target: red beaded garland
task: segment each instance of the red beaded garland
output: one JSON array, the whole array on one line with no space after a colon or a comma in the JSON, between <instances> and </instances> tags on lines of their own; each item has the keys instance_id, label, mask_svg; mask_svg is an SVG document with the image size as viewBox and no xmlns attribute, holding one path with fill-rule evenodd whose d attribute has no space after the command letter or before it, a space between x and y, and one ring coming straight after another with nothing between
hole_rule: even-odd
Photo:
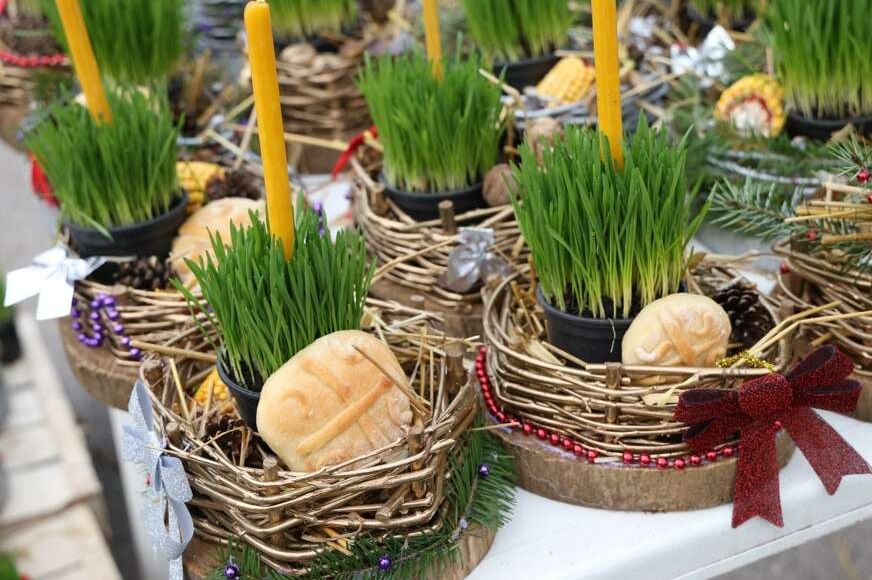
<instances>
[{"instance_id":1,"label":"red beaded garland","mask_svg":"<svg viewBox=\"0 0 872 580\"><path fill-rule=\"evenodd\" d=\"M485 348L482 348L475 360L475 369L485 403L493 416L501 423L520 427L524 435L530 435L535 434L540 440L547 441L556 446L561 446L581 458L585 458L591 463L595 463L598 456L597 451L586 449L580 444L567 437L562 437L559 433L554 433L525 421L522 423L499 409L492 395L486 368ZM636 457L632 452L624 452L621 458L625 464L632 464L637 461L643 466L655 466L659 469L664 469L671 466L681 471L689 464L697 467L702 464L702 457L698 455L692 455L686 458L677 458L672 461L662 457L654 459L648 454L644 453ZM710 451L704 455L709 462L716 461L719 455L726 457L732 457L736 451L731 447L726 447L719 451ZM781 264L782 274L790 271L785 262ZM780 424L776 422L776 427L780 429Z\"/></svg>"}]
</instances>

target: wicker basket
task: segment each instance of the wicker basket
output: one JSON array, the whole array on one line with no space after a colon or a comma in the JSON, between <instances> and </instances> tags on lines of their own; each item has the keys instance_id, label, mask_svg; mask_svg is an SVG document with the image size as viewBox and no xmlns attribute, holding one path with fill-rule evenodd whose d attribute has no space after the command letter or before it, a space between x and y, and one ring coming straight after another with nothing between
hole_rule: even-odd
<instances>
[{"instance_id":1,"label":"wicker basket","mask_svg":"<svg viewBox=\"0 0 872 580\"><path fill-rule=\"evenodd\" d=\"M796 356L801 357L809 348L828 341L833 341L858 364L853 378L860 380L864 387L855 415L865 421L872 421L872 274L845 270L845 266L832 256L814 256L792 248L789 242L783 241L775 245L775 252L784 258L784 266L779 273L778 284L780 291L791 300L806 308L819 307L838 301L839 303L824 310L823 314L838 318L809 326L807 340L798 341L802 348L797 349Z\"/></svg>"},{"instance_id":2,"label":"wicker basket","mask_svg":"<svg viewBox=\"0 0 872 580\"><path fill-rule=\"evenodd\" d=\"M64 55L59 53L55 54L22 54L16 51L14 47L8 46L0 39L0 105L27 107L30 102L34 85L33 74L40 70L69 70L69 59ZM0 17L0 31L10 30L14 31L21 26L18 17Z\"/></svg>"},{"instance_id":3,"label":"wicker basket","mask_svg":"<svg viewBox=\"0 0 872 580\"><path fill-rule=\"evenodd\" d=\"M100 346L88 347L77 339L78 332L71 328L72 320L62 319L61 324L61 335L71 368L84 389L97 400L115 408L126 409L133 383L138 375L140 353L144 350L172 353L177 348L191 349L201 344L202 339L191 324L190 312L183 296L174 290L144 291L118 285L109 286L86 280L76 284L76 309L80 312L79 321L85 325L96 322L104 327L104 340ZM112 296L116 303L117 318L110 318L111 310L102 307L92 308L94 300ZM114 333L113 327L120 324L124 329ZM90 318L92 312L97 312L96 321ZM129 343L123 340L124 335L130 339Z\"/></svg>"},{"instance_id":4,"label":"wicker basket","mask_svg":"<svg viewBox=\"0 0 872 580\"><path fill-rule=\"evenodd\" d=\"M730 501L736 466L734 441L701 456L693 455L681 440L686 427L672 418L679 393L692 388L735 388L741 380L767 373L765 368L670 368L666 377L662 367L623 366L619 363L587 364L560 351L544 340L544 316L530 289L530 280L518 273L485 290L484 335L487 351L479 356L479 374L489 408L499 423L519 422L520 428L502 431L503 438L517 458L521 485L533 492L561 501L604 508L655 511L697 509ZM708 294L735 279L730 269L705 261L686 281L690 292ZM766 347L759 353L780 368L790 362L790 340L783 335L778 339L766 338L754 348ZM779 438L779 459L784 465L794 448L787 437ZM660 376L664 382L653 385L643 377Z\"/></svg>"},{"instance_id":5,"label":"wicker basket","mask_svg":"<svg viewBox=\"0 0 872 580\"><path fill-rule=\"evenodd\" d=\"M367 106L355 80L360 64L360 55L346 56L339 54L319 54L311 44L294 44L283 50L277 62L280 95L285 131L293 134L307 136L330 141L344 142L367 128L371 123ZM291 164L308 173L328 173L333 167L341 151L295 144L291 151Z\"/></svg>"},{"instance_id":6,"label":"wicker basket","mask_svg":"<svg viewBox=\"0 0 872 580\"><path fill-rule=\"evenodd\" d=\"M355 223L361 230L366 239L369 251L386 271L371 288L372 295L442 314L446 323L445 331L454 336L471 336L480 334L482 302L479 286L463 294L444 289L439 283L440 276L445 272L450 254L459 244L458 228L466 226L493 228L495 243L491 250L511 265L525 262L530 251L525 246L511 206L507 205L473 210L457 215L452 211L444 212L441 219L417 222L408 216L384 195L384 188L373 176L379 173L381 160L366 164L359 157L351 160L353 174L352 211Z\"/></svg>"},{"instance_id":7,"label":"wicker basket","mask_svg":"<svg viewBox=\"0 0 872 580\"><path fill-rule=\"evenodd\" d=\"M367 329L388 343L411 376L411 386L428 410L418 416L421 430L368 455L311 473L295 473L284 470L265 445L241 422L223 433L206 433L209 420L223 411L208 400L199 403L189 395L215 363L202 361L203 357L215 358L205 343L170 357L150 354L141 366L141 377L150 389L157 430L169 438L167 453L182 458L194 495L191 506L198 540L212 544L225 544L235 535L256 549L265 563L286 574L304 573L309 562L325 549L342 550L361 533L401 537L427 533L449 517L445 494L445 479L451 476L450 461L462 444L461 437L478 414L472 379L468 381L461 358L469 343L459 339L448 339L432 330L439 317L392 303L369 301L364 319ZM477 563L488 549L493 535L471 526L459 547L468 559L439 577L459 577ZM194 577L203 577L203 547L195 544L190 549L189 573ZM240 431L236 451L228 452L219 439ZM467 529L459 521L457 529L462 537Z\"/></svg>"}]
</instances>

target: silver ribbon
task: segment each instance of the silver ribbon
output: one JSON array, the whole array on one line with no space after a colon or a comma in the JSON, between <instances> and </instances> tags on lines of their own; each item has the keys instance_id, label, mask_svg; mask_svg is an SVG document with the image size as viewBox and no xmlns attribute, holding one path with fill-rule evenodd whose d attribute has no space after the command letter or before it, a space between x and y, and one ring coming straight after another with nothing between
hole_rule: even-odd
<instances>
[{"instance_id":1,"label":"silver ribbon","mask_svg":"<svg viewBox=\"0 0 872 580\"><path fill-rule=\"evenodd\" d=\"M491 275L506 275L509 270L508 265L497 255L488 250L495 244L494 230L490 228L470 228L460 228L459 235L459 243L452 251L449 257L447 268L439 278L439 283L442 287L458 293L464 293L473 288L478 281L484 281Z\"/></svg>"},{"instance_id":2,"label":"silver ribbon","mask_svg":"<svg viewBox=\"0 0 872 580\"><path fill-rule=\"evenodd\" d=\"M718 25L712 29L698 48L674 44L670 48L670 53L673 73L680 74L691 73L696 75L700 78L702 87L709 87L716 81L727 81L726 76L727 72L723 62L726 55L735 49L735 44L725 29Z\"/></svg>"},{"instance_id":3,"label":"silver ribbon","mask_svg":"<svg viewBox=\"0 0 872 580\"><path fill-rule=\"evenodd\" d=\"M185 504L192 499L192 492L180 458L167 456L164 452L167 443L165 438L160 438L154 429L153 413L146 385L138 379L131 393L128 409L135 426L125 426L122 439L122 458L145 468L147 472L147 485L142 516L152 540L154 550L169 561L169 580L183 580L182 554L193 536L194 530L193 520Z\"/></svg>"},{"instance_id":4,"label":"silver ribbon","mask_svg":"<svg viewBox=\"0 0 872 580\"><path fill-rule=\"evenodd\" d=\"M107 258L95 257L85 259L71 258L66 247L59 245L37 255L33 260L33 265L9 272L6 277L6 292L3 305L9 306L38 295L36 320L47 320L69 315L74 294L75 281L84 279L104 263Z\"/></svg>"}]
</instances>

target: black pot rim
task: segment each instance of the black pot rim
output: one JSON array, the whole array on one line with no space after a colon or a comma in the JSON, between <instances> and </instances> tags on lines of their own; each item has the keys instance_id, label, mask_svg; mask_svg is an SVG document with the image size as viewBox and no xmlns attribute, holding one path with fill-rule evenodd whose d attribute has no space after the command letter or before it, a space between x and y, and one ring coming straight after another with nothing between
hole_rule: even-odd
<instances>
[{"instance_id":1,"label":"black pot rim","mask_svg":"<svg viewBox=\"0 0 872 580\"><path fill-rule=\"evenodd\" d=\"M597 318L575 315L562 310L550 304L545 297L539 285L536 289L537 300L542 307L551 315L569 322L580 322L591 327L627 327L633 322L634 318Z\"/></svg>"},{"instance_id":2,"label":"black pot rim","mask_svg":"<svg viewBox=\"0 0 872 580\"><path fill-rule=\"evenodd\" d=\"M261 392L250 389L242 385L236 378L232 376L226 362L226 353L223 349L218 352L216 366L219 377L229 388L250 400L258 402L261 397Z\"/></svg>"},{"instance_id":3,"label":"black pot rim","mask_svg":"<svg viewBox=\"0 0 872 580\"><path fill-rule=\"evenodd\" d=\"M790 109L787 113L788 118L793 119L801 123L820 126L837 128L842 127L850 123L854 125L872 123L872 114L837 118L823 117L807 117L799 111L795 109Z\"/></svg>"},{"instance_id":4,"label":"black pot rim","mask_svg":"<svg viewBox=\"0 0 872 580\"><path fill-rule=\"evenodd\" d=\"M110 237L114 238L116 235L127 236L135 235L153 228L154 226L163 221L168 217L185 211L188 204L188 192L183 189L179 190L180 195L175 198L175 201L166 212L162 213L147 221L107 228ZM62 226L71 231L81 232L98 231L93 227L80 225L64 220Z\"/></svg>"},{"instance_id":5,"label":"black pot rim","mask_svg":"<svg viewBox=\"0 0 872 580\"><path fill-rule=\"evenodd\" d=\"M393 193L403 196L426 198L432 198L439 197L444 199L453 197L462 196L482 188L484 181L480 180L468 186L458 189L443 191L411 191L399 188L391 184L383 173L379 173L379 180L383 185Z\"/></svg>"},{"instance_id":6,"label":"black pot rim","mask_svg":"<svg viewBox=\"0 0 872 580\"><path fill-rule=\"evenodd\" d=\"M517 60L509 61L494 61L492 67L496 70L501 70L504 68L515 66L526 66L548 62L554 60L558 60L561 58L554 52L550 52L542 55L522 58Z\"/></svg>"}]
</instances>

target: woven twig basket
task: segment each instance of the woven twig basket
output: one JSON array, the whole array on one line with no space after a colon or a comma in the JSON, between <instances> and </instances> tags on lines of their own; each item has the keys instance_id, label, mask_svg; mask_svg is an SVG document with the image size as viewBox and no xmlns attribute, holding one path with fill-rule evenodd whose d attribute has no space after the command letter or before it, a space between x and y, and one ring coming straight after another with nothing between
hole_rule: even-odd
<instances>
[{"instance_id":1,"label":"woven twig basket","mask_svg":"<svg viewBox=\"0 0 872 580\"><path fill-rule=\"evenodd\" d=\"M805 308L820 307L838 300L839 304L826 309L821 314L837 317L851 314L851 318L832 319L808 327L810 339L799 343L807 347L830 341L834 342L852 358L858 366L853 377L860 380L864 387L856 412L857 417L866 421L872 421L872 314L854 316L858 313L872 311L872 275L867 272L852 271L835 256L814 256L792 248L788 241L781 241L775 245L774 251L783 258L785 267L779 272L778 283L780 291L791 300ZM805 354L806 348L796 351L797 358Z\"/></svg>"},{"instance_id":2,"label":"woven twig basket","mask_svg":"<svg viewBox=\"0 0 872 580\"><path fill-rule=\"evenodd\" d=\"M770 371L753 368L704 368L670 367L666 377L663 367L624 366L619 363L587 364L546 343L544 315L532 296L529 279L518 273L485 290L484 337L488 353L480 358L480 376L488 387L485 398L492 397L495 420L501 423L517 423L521 427L500 433L517 458L520 484L529 490L561 501L614 509L662 511L703 508L731 500L735 468L735 441L701 456L693 455L681 439L686 427L672 418L679 393L696 388L736 388L741 381ZM707 294L735 279L730 268L704 261L686 280L690 292ZM775 328L753 350L780 368L790 362L790 340ZM788 438L779 438L780 461L785 464L793 448ZM643 380L654 376L663 377L659 385Z\"/></svg>"},{"instance_id":3,"label":"woven twig basket","mask_svg":"<svg viewBox=\"0 0 872 580\"><path fill-rule=\"evenodd\" d=\"M296 44L285 48L277 61L279 88L285 132L326 140L344 142L367 128L371 123L366 103L356 84L356 77L361 61L359 56L351 57L338 54L318 54L310 44ZM325 173L331 170L340 152L303 145L296 145L292 152L292 163L311 173Z\"/></svg>"},{"instance_id":4,"label":"woven twig basket","mask_svg":"<svg viewBox=\"0 0 872 580\"><path fill-rule=\"evenodd\" d=\"M511 205L472 210L455 216L453 211L444 212L441 219L417 222L408 216L384 195L384 188L374 176L380 171L380 160L365 166L362 160L355 157L352 161L353 177L352 210L355 223L361 230L366 239L368 250L386 270L370 290L372 295L441 313L446 320L446 331L454 336L471 336L480 334L482 302L479 285L466 293L457 293L440 286L439 280L447 268L449 256L459 243L458 229L467 226L493 229L495 242L491 250L511 265L523 263L529 252L524 244Z\"/></svg>"},{"instance_id":5,"label":"woven twig basket","mask_svg":"<svg viewBox=\"0 0 872 580\"><path fill-rule=\"evenodd\" d=\"M259 551L263 560L279 571L291 574L305 571L307 563L325 549L341 550L360 533L402 536L427 533L441 523L446 514L444 484L450 473L449 461L478 412L472 384L461 364L466 341L446 338L432 330L439 317L391 303L369 302L364 319L368 330L389 344L409 374L412 389L426 401L429 410L421 420L421 430L363 457L311 473L297 473L284 470L266 447L244 423L218 434L206 435L206 426L209 419L222 412L218 404L198 403L190 394L215 364L200 359L215 356L205 343L171 357L149 356L142 364L141 377L149 387L156 418L156 429L170 440L167 452L182 459L195 495L190 505L199 539L221 545L236 535ZM239 454L234 461L220 444L220 439L240 431ZM487 548L475 554L475 565Z\"/></svg>"}]
</instances>

